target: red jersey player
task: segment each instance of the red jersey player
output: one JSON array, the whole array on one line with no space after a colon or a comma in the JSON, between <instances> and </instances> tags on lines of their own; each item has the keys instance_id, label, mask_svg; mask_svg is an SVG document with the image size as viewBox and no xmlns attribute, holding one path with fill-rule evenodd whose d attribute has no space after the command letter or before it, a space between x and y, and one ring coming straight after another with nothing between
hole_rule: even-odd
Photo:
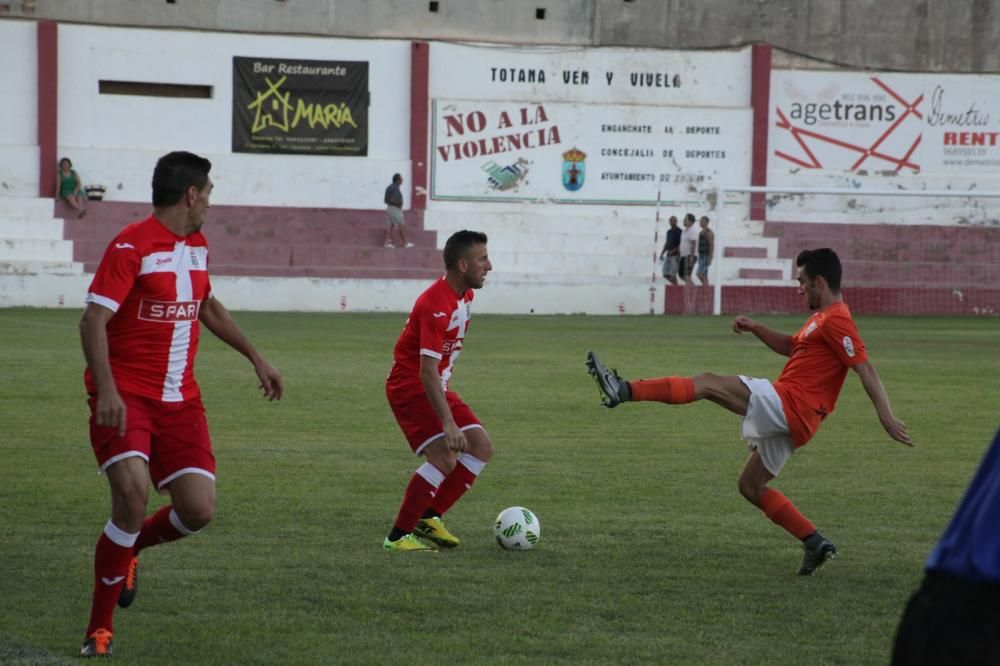
<instances>
[{"instance_id":1,"label":"red jersey player","mask_svg":"<svg viewBox=\"0 0 1000 666\"><path fill-rule=\"evenodd\" d=\"M454 233L447 241L443 251L446 273L418 297L394 349L394 362L386 382L386 392L391 409L413 452L426 460L415 472L407 487L393 528L384 541L384 549L394 551L425 551L433 549L415 537L420 536L446 548L456 547L460 541L446 529L441 518L472 485L494 453L491 440L471 409L447 386L463 344L469 322L474 290L482 287L487 274L492 268L487 252L487 235L477 232L464 230Z\"/></svg>"},{"instance_id":2,"label":"red jersey player","mask_svg":"<svg viewBox=\"0 0 1000 666\"><path fill-rule=\"evenodd\" d=\"M780 471L795 448L805 445L817 430L821 421L833 411L849 367L857 373L887 434L896 441L913 446L904 423L894 416L885 390L859 336L849 310L840 293L842 266L833 249L802 250L796 260L800 293L806 296L809 308L815 312L794 336L778 333L743 315L732 322L735 333L751 332L774 352L790 358L776 382L739 375L723 376L707 373L688 378L674 376L648 380L626 381L602 364L593 352L588 352L587 367L599 385L603 404L611 408L625 401L652 400L676 405L706 399L744 417L741 432L751 451L739 479L739 491L771 520L804 542L805 551L798 573L808 576L836 553L836 546L819 532L782 493L766 486Z\"/></svg>"},{"instance_id":3,"label":"red jersey player","mask_svg":"<svg viewBox=\"0 0 1000 666\"><path fill-rule=\"evenodd\" d=\"M107 475L111 492L111 516L98 541L95 554L95 580L90 621L81 653L85 657L111 656L114 606L130 606L136 594L137 554L145 548L194 534L209 523L214 513L215 465L205 415L193 369L201 324L252 362L264 394L271 400L280 399L283 388L281 376L245 338L223 305L212 295L208 272L208 247L201 230L212 190L209 160L187 152L172 152L158 159L152 179L153 212L150 217L127 226L110 242L90 287L79 330L87 363L85 378L91 412L90 439L100 470ZM149 476L159 491L170 492L171 503L146 519Z\"/></svg>"}]
</instances>

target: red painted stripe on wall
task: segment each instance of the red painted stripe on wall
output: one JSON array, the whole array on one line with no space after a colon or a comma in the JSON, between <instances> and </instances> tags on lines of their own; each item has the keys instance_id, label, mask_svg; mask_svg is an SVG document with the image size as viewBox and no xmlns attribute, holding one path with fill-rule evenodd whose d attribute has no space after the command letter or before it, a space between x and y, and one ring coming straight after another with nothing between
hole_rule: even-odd
<instances>
[{"instance_id":1,"label":"red painted stripe on wall","mask_svg":"<svg viewBox=\"0 0 1000 666\"><path fill-rule=\"evenodd\" d=\"M410 127L410 151L412 182L412 209L421 210L426 208L428 144L429 104L429 45L425 42L413 42L411 52L411 94Z\"/></svg>"},{"instance_id":2,"label":"red painted stripe on wall","mask_svg":"<svg viewBox=\"0 0 1000 666\"><path fill-rule=\"evenodd\" d=\"M57 166L58 120L58 24L51 21L42 21L37 24L37 113L39 157L39 197L52 197L56 196L55 185L55 178Z\"/></svg>"}]
</instances>

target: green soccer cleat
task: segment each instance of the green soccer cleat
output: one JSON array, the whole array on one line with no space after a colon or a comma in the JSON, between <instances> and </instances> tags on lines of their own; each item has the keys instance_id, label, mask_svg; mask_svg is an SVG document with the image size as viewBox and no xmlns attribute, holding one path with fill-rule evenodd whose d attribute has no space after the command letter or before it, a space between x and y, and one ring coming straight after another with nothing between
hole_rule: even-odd
<instances>
[{"instance_id":1,"label":"green soccer cleat","mask_svg":"<svg viewBox=\"0 0 1000 666\"><path fill-rule=\"evenodd\" d=\"M103 658L112 656L112 633L106 629L100 628L96 630L85 640L81 649L81 657L86 658Z\"/></svg>"},{"instance_id":2,"label":"green soccer cleat","mask_svg":"<svg viewBox=\"0 0 1000 666\"><path fill-rule=\"evenodd\" d=\"M631 389L628 382L620 377L615 370L606 368L593 351L588 351L585 365L589 373L593 376L599 387L602 404L606 407L611 408L631 399Z\"/></svg>"},{"instance_id":3,"label":"green soccer cleat","mask_svg":"<svg viewBox=\"0 0 1000 666\"><path fill-rule=\"evenodd\" d=\"M117 605L122 608L126 608L130 606L135 599L137 592L137 569L139 561L137 557L131 557L124 582L117 601Z\"/></svg>"},{"instance_id":4,"label":"green soccer cleat","mask_svg":"<svg viewBox=\"0 0 1000 666\"><path fill-rule=\"evenodd\" d=\"M458 538L448 531L440 517L435 517L419 520L415 527L414 532L417 536L431 541L443 548L453 548L458 546L460 542Z\"/></svg>"},{"instance_id":5,"label":"green soccer cleat","mask_svg":"<svg viewBox=\"0 0 1000 666\"><path fill-rule=\"evenodd\" d=\"M383 544L384 551L416 551L435 552L435 549L419 541L414 534L408 534L395 541L391 541L386 537Z\"/></svg>"}]
</instances>

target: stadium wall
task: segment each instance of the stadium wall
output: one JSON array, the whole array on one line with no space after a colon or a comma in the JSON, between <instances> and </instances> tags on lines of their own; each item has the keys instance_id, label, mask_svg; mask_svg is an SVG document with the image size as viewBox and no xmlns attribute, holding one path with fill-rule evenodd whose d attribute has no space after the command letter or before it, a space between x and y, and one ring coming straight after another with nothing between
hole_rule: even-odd
<instances>
[{"instance_id":1,"label":"stadium wall","mask_svg":"<svg viewBox=\"0 0 1000 666\"><path fill-rule=\"evenodd\" d=\"M852 225L899 225L918 248L939 244L908 229L915 223L959 228L955 247L995 246L996 236L965 234L997 225L994 208L949 199L957 214L944 216L940 207L910 207L889 215L896 200L861 205L846 198L768 195L761 215L751 214L749 201L716 201L715 185L777 182L813 186L880 179L907 187L991 185L989 167L997 149L987 144L978 170L954 174L939 156L949 122L958 125L992 113L996 77L923 76L891 83L879 99L862 87L876 85L870 73L840 72L825 88L812 72L771 72L770 49L759 47L707 52L497 46L224 34L60 25L51 51L39 40L44 24L0 20L0 31L30 63L57 54L58 129L49 151L72 156L87 182L107 185L106 201L94 203L86 221L66 220L64 236L81 271L93 268L105 243L120 225L147 214L149 169L158 154L184 145L213 159L216 188L210 220L214 272L249 293L225 300L264 309L406 309L427 280L440 271L439 252L448 233L471 226L488 231L496 270L479 302L484 311L626 313L679 312L654 263L668 214L724 215L727 244L709 277L724 281L723 309L755 304L765 311L801 308L788 300L794 255L771 222L812 225L820 239L840 249L846 261L871 261L835 244L846 238L865 239ZM235 55L313 60L363 60L370 64L370 143L366 157L245 154L231 150ZM7 110L11 128L1 135L9 179L1 182L7 197L30 190L45 142L39 101L47 85L36 66ZM396 170L406 179L410 229L420 249L394 252L380 247L382 189ZM781 105L834 104L837 100L866 108L898 104L896 118L834 120L820 139L819 121L782 124ZM212 93L199 99L99 94L101 80L200 85ZM5 304L73 304L65 288L35 288L22 274L0 288ZM815 140L825 149L850 144L893 157L893 170L846 166L811 146ZM992 254L975 255L973 271L950 271L944 288L970 295ZM923 98L946 83L958 110L949 111ZM882 297L871 301L886 312L909 312L910 305ZM976 296L968 314L1000 310ZM956 253L939 251L921 262L958 261ZM935 298L942 314L955 311L950 298ZM871 283L873 289L893 289L897 284ZM858 270L869 280L878 271ZM52 186L42 178L36 192Z\"/></svg>"},{"instance_id":2,"label":"stadium wall","mask_svg":"<svg viewBox=\"0 0 1000 666\"><path fill-rule=\"evenodd\" d=\"M484 41L507 43L591 46L620 46L699 50L757 43L781 45L790 58L808 58L815 66L833 62L847 68L889 68L908 71L969 72L1000 71L1000 51L993 47L1000 39L999 0L955 2L859 0L761 0L738 2L723 0L633 2L628 0L548 0L538 3L463 0L459 2L375 2L368 0L203 0L177 3L160 0L6 0L0 5L8 15L71 22L155 28L311 35L338 37Z\"/></svg>"}]
</instances>

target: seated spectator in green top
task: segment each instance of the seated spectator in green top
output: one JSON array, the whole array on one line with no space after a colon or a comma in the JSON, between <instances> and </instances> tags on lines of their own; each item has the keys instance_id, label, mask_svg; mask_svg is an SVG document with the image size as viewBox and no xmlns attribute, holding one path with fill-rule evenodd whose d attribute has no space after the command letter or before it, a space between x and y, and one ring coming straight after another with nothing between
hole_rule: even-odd
<instances>
[{"instance_id":1,"label":"seated spectator in green top","mask_svg":"<svg viewBox=\"0 0 1000 666\"><path fill-rule=\"evenodd\" d=\"M72 167L72 162L64 156L59 163L59 168L56 175L56 186L59 198L63 199L70 207L77 211L78 217L82 218L87 214L84 204L86 197L79 175Z\"/></svg>"}]
</instances>

